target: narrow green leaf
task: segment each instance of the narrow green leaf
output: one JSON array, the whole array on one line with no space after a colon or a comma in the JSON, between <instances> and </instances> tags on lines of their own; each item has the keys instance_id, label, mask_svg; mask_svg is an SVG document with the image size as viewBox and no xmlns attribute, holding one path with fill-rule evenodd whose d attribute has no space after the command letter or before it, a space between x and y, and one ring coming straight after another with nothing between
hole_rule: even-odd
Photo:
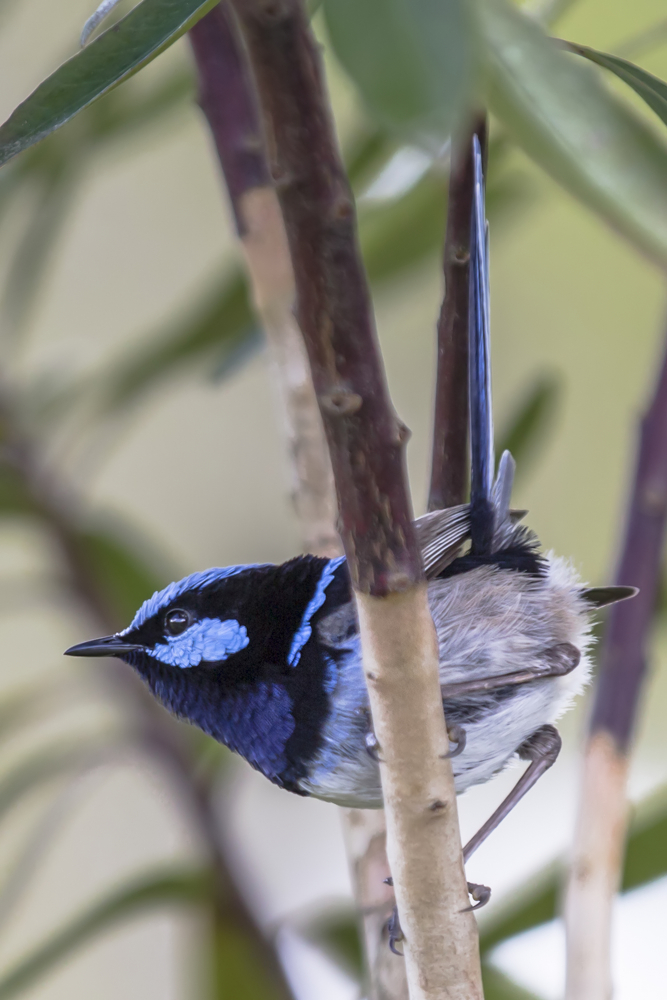
<instances>
[{"instance_id":1,"label":"narrow green leaf","mask_svg":"<svg viewBox=\"0 0 667 1000\"><path fill-rule=\"evenodd\" d=\"M0 1000L7 1000L22 993L57 964L90 941L119 922L138 915L147 910L174 904L191 906L206 902L210 896L211 874L198 870L171 870L160 870L133 881L119 889L114 890L67 923L42 944L22 959L0 978Z\"/></svg>"},{"instance_id":2,"label":"narrow green leaf","mask_svg":"<svg viewBox=\"0 0 667 1000\"><path fill-rule=\"evenodd\" d=\"M91 741L78 740L66 742L62 741L42 747L23 759L4 775L0 779L0 821L25 796L41 786L67 774L95 763L109 753L109 746L102 744L101 740Z\"/></svg>"},{"instance_id":3,"label":"narrow green leaf","mask_svg":"<svg viewBox=\"0 0 667 1000\"><path fill-rule=\"evenodd\" d=\"M20 104L0 129L0 165L47 136L104 94L135 73L169 46L215 5L218 0L143 0L132 11L60 67Z\"/></svg>"},{"instance_id":4,"label":"narrow green leaf","mask_svg":"<svg viewBox=\"0 0 667 1000\"><path fill-rule=\"evenodd\" d=\"M553 427L558 405L562 391L561 381L555 376L548 375L539 379L530 387L501 435L496 450L499 457L504 450L509 450L517 462L517 473L522 474L538 452L543 450Z\"/></svg>"},{"instance_id":5,"label":"narrow green leaf","mask_svg":"<svg viewBox=\"0 0 667 1000\"><path fill-rule=\"evenodd\" d=\"M363 949L360 934L358 916L352 908L341 907L325 911L307 922L302 923L297 927L300 935L317 946L349 976L361 984L364 974Z\"/></svg>"},{"instance_id":6,"label":"narrow green leaf","mask_svg":"<svg viewBox=\"0 0 667 1000\"><path fill-rule=\"evenodd\" d=\"M562 872L562 866L553 864L545 868L542 872L530 879L528 883L513 891L510 899L480 924L480 950L485 954L502 941L515 936L535 926L548 922L557 916Z\"/></svg>"},{"instance_id":7,"label":"narrow green leaf","mask_svg":"<svg viewBox=\"0 0 667 1000\"><path fill-rule=\"evenodd\" d=\"M548 866L525 886L512 893L512 898L480 925L480 946L485 953L502 941L555 918L559 913L558 903L562 887L563 869L559 862ZM631 827L626 846L622 884L623 893L667 875L667 788L662 788L641 805Z\"/></svg>"},{"instance_id":8,"label":"narrow green leaf","mask_svg":"<svg viewBox=\"0 0 667 1000\"><path fill-rule=\"evenodd\" d=\"M433 131L444 141L466 103L472 80L472 31L466 4L461 0L325 0L324 7L329 36L339 60L357 85L369 108L387 125L418 134Z\"/></svg>"},{"instance_id":9,"label":"narrow green leaf","mask_svg":"<svg viewBox=\"0 0 667 1000\"><path fill-rule=\"evenodd\" d=\"M621 887L624 892L652 881L667 874L667 788L661 788L649 800L641 805L638 816L634 822L632 831L627 843Z\"/></svg>"},{"instance_id":10,"label":"narrow green leaf","mask_svg":"<svg viewBox=\"0 0 667 1000\"><path fill-rule=\"evenodd\" d=\"M153 569L146 551L145 543L131 538L129 532L117 526L82 532L78 538L82 554L113 620L123 625L129 624L140 605L157 590L165 585L167 574L161 575Z\"/></svg>"},{"instance_id":11,"label":"narrow green leaf","mask_svg":"<svg viewBox=\"0 0 667 1000\"><path fill-rule=\"evenodd\" d=\"M482 963L482 974L484 994L484 1000L540 1000L535 995L527 991L514 982L498 969L488 963Z\"/></svg>"},{"instance_id":12,"label":"narrow green leaf","mask_svg":"<svg viewBox=\"0 0 667 1000\"><path fill-rule=\"evenodd\" d=\"M187 366L210 361L214 354L219 367L224 357L233 354L252 335L255 325L245 280L239 268L226 279L217 281L214 290L197 294L192 310L184 310L184 316L167 333L153 334L143 339L140 347L132 357L122 359L115 369L107 369L101 379L100 387L96 390L102 397L101 410L108 412L127 406L138 399L149 388L171 376L182 373Z\"/></svg>"},{"instance_id":13,"label":"narrow green leaf","mask_svg":"<svg viewBox=\"0 0 667 1000\"><path fill-rule=\"evenodd\" d=\"M598 51L589 47L567 42L565 46L569 51L582 56L613 73L633 89L661 119L667 125L667 84L645 70L622 58Z\"/></svg>"},{"instance_id":14,"label":"narrow green leaf","mask_svg":"<svg viewBox=\"0 0 667 1000\"><path fill-rule=\"evenodd\" d=\"M562 51L552 40L547 38L537 24L503 0L478 0L477 8L484 38L488 102L492 110L529 155L561 184L662 267L667 261L667 150L650 128L604 87L593 70Z\"/></svg>"}]
</instances>

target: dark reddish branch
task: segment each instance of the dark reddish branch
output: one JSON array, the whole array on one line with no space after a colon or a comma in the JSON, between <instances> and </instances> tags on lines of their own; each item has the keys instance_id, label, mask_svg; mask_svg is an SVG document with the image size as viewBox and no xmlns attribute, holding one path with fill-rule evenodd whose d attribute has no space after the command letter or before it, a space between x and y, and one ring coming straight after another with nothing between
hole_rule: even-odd
<instances>
[{"instance_id":1,"label":"dark reddish branch","mask_svg":"<svg viewBox=\"0 0 667 1000\"><path fill-rule=\"evenodd\" d=\"M323 82L319 54L302 5L298 0L234 0L251 60L263 111L273 175L284 218L297 287L297 316L304 338L331 454L340 511L340 530L355 588L379 596L402 589L422 578L421 560L412 525L412 514L406 483L404 454L407 432L394 413L387 390L375 329L369 292L357 242L355 207L335 138Z\"/></svg>"},{"instance_id":2,"label":"dark reddish branch","mask_svg":"<svg viewBox=\"0 0 667 1000\"><path fill-rule=\"evenodd\" d=\"M654 613L661 571L663 546L667 516L667 347L653 400L641 423L639 452L623 547L616 577L617 584L639 587L640 592L635 598L612 607L602 645L600 673L590 725L591 736L601 729L610 733L621 751L626 751L632 736L637 707L646 670L646 649Z\"/></svg>"},{"instance_id":3,"label":"dark reddish branch","mask_svg":"<svg viewBox=\"0 0 667 1000\"><path fill-rule=\"evenodd\" d=\"M234 15L228 3L224 2L215 7L190 29L189 36L197 67L200 105L206 117L214 139L239 231L242 235L243 223L238 211L238 200L248 189L270 185L271 181L263 140L260 115L250 70Z\"/></svg>"},{"instance_id":4,"label":"dark reddish branch","mask_svg":"<svg viewBox=\"0 0 667 1000\"><path fill-rule=\"evenodd\" d=\"M226 857L218 824L214 785L202 775L199 756L184 735L147 691L132 669L123 664L117 664L105 675L122 699L131 724L136 728L135 742L149 750L171 775L208 851L213 874L211 889L216 926L244 932L256 958L272 984L274 1000L294 1000L274 946L263 934L239 890ZM44 473L37 448L16 426L14 412L17 402L0 382L0 416L5 444L3 460L18 478L24 490L28 507L43 524L59 547L65 572L72 591L103 633L111 632L128 623L119 622L91 566L81 531L74 520L62 486Z\"/></svg>"},{"instance_id":5,"label":"dark reddish branch","mask_svg":"<svg viewBox=\"0 0 667 1000\"><path fill-rule=\"evenodd\" d=\"M452 145L446 234L443 261L445 295L438 323L438 350L431 477L428 506L429 511L463 503L466 497L468 474L468 335L470 232L473 184L472 137L476 133L479 137L482 150L486 150L486 115L480 115Z\"/></svg>"}]
</instances>

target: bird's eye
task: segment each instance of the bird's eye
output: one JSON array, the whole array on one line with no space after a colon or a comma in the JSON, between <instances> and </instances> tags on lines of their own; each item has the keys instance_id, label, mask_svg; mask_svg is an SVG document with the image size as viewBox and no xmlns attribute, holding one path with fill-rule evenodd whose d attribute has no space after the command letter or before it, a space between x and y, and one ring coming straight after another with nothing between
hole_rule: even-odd
<instances>
[{"instance_id":1,"label":"bird's eye","mask_svg":"<svg viewBox=\"0 0 667 1000\"><path fill-rule=\"evenodd\" d=\"M187 611L180 609L174 609L167 614L165 618L165 629L168 634L172 636L177 636L184 632L190 624L191 618Z\"/></svg>"}]
</instances>

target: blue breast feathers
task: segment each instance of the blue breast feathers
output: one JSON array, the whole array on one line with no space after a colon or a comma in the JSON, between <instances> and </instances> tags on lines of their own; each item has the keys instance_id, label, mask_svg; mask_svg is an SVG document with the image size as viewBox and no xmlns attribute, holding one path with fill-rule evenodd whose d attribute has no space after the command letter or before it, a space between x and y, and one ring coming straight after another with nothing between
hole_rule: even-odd
<instances>
[{"instance_id":1,"label":"blue breast feathers","mask_svg":"<svg viewBox=\"0 0 667 1000\"><path fill-rule=\"evenodd\" d=\"M326 597L326 589L333 579L336 569L345 562L345 556L331 560L325 565L314 592L304 612L300 625L293 638L287 660L289 665L293 667L298 665L302 650L310 638L312 633L311 618L324 604Z\"/></svg>"},{"instance_id":2,"label":"blue breast feathers","mask_svg":"<svg viewBox=\"0 0 667 1000\"><path fill-rule=\"evenodd\" d=\"M202 661L215 662L223 661L232 654L240 651L249 644L247 629L235 620L224 620L205 618L190 627L180 635L168 638L166 644L158 643L150 650L150 655L166 664L184 669L196 666Z\"/></svg>"}]
</instances>

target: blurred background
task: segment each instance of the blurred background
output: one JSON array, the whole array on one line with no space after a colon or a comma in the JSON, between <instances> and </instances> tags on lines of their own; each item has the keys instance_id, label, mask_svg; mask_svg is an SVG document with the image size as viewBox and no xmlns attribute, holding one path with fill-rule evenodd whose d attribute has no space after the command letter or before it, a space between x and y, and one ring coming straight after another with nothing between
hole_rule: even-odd
<instances>
[{"instance_id":1,"label":"blurred background","mask_svg":"<svg viewBox=\"0 0 667 1000\"><path fill-rule=\"evenodd\" d=\"M233 225L204 119L194 101L193 64L184 38L136 77L0 172L0 420L5 441L19 439L28 479L0 473L0 997L4 972L90 905L151 868L196 866L202 852L195 826L158 758L122 738L130 721L108 662L99 668L62 659L62 649L99 632L99 600L123 623L155 586L210 565L284 560L300 550L271 370L258 333L249 335ZM667 322L664 279L655 268L495 133L490 170L493 373L498 436L530 430L520 454L515 506L525 507L545 547L570 557L584 579L596 584L611 581L642 406L651 390ZM442 296L440 260L446 195L446 163L388 141L358 166L356 180L362 230L391 392L399 414L413 431L408 460L416 511L423 512L427 486L434 370L434 327ZM353 1000L358 984L298 932L315 914L350 905L350 886L337 808L281 792L239 760L199 745L196 751L222 768L217 807L235 867L261 924L276 933L298 1000ZM134 996L163 1000L202 996L206 989L198 957L202 926L195 907L158 906L120 919L25 986L25 996L45 999ZM563 722L564 750L557 764L474 857L467 876L493 887L493 899L479 920L483 927L535 872L564 852L571 837L577 790L577 763L586 699ZM78 34L93 5L85 0L0 2L0 120L76 47ZM667 892L667 877L625 894L618 903L615 954L618 1000L662 994L667 967L662 938ZM629 788L635 801L667 785L667 636L659 613ZM611 52L658 21L665 13L661 0L580 0L557 26L561 36ZM562 992L563 944L558 923L549 923L499 944L492 961L535 996L556 999ZM351 160L373 131L359 100L327 47L325 55L341 142ZM516 778L511 772L459 799L464 839L483 821ZM63 567L61 509L78 528L94 584L77 592ZM667 46L654 31L651 46L631 55L657 76L667 78ZM47 511L39 501L40 483L51 499ZM659 792L650 809L666 812Z\"/></svg>"}]
</instances>

